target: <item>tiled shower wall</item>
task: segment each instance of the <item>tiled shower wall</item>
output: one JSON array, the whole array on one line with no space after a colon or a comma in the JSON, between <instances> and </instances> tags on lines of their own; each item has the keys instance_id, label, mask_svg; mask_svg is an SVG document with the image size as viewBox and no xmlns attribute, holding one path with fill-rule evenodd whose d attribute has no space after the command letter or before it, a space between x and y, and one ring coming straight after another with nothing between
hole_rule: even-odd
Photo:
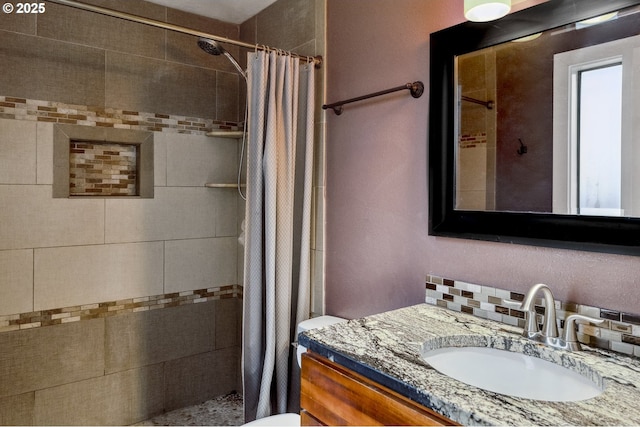
<instances>
[{"instance_id":1,"label":"tiled shower wall","mask_svg":"<svg viewBox=\"0 0 640 427\"><path fill-rule=\"evenodd\" d=\"M462 100L460 106L461 111L460 120L460 134L458 143L460 167L455 168L459 172L456 178L457 186L456 203L457 207L463 209L478 210L493 209L495 205L495 177L496 129L496 108L488 109L484 105ZM464 55L458 61L461 95L481 101L496 100L495 58L495 52L490 50L482 53Z\"/></svg>"},{"instance_id":2,"label":"tiled shower wall","mask_svg":"<svg viewBox=\"0 0 640 427\"><path fill-rule=\"evenodd\" d=\"M193 37L49 3L44 14L3 16L0 27L0 299L0 424L129 424L164 410L176 408L239 388L239 339L242 305L242 249L237 246L238 224L244 205L233 190L203 188L204 182L234 182L239 152L236 140L207 138L203 133L214 128L237 129L243 119L245 87L226 58L206 55L196 45ZM52 199L52 134L57 124L154 132L154 199ZM86 2L235 39L254 41L314 56L324 53L324 0L280 0L239 27L136 0L82 0ZM322 311L323 116L317 108L315 196L316 224L313 240L315 311ZM320 68L317 79L316 103L322 104L324 71ZM226 48L242 63L245 53L228 44Z\"/></svg>"},{"instance_id":3,"label":"tiled shower wall","mask_svg":"<svg viewBox=\"0 0 640 427\"><path fill-rule=\"evenodd\" d=\"M203 54L192 37L49 3L44 14L3 16L0 25L0 205L0 424L121 424L137 422L163 410L177 408L238 389L240 321L242 306L238 275L238 198L234 190L204 188L204 182L235 182L239 149L236 140L205 137L204 131L212 127L235 127L241 121L239 79L226 59ZM53 169L53 135L57 123L154 131L154 198L117 198L52 199ZM88 2L232 38L240 36L238 27L139 1L96 0Z\"/></svg>"}]
</instances>

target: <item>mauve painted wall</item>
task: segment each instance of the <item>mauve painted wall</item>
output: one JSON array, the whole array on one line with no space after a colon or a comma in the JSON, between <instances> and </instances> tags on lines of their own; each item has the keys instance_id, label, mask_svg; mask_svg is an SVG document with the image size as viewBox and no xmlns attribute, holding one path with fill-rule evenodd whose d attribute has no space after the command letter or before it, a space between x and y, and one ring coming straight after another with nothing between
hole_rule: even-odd
<instances>
[{"instance_id":1,"label":"mauve painted wall","mask_svg":"<svg viewBox=\"0 0 640 427\"><path fill-rule=\"evenodd\" d=\"M341 117L327 111L326 162L326 314L353 318L424 302L424 275L430 274L523 292L535 283L546 282L560 299L640 314L640 258L595 253L427 236L428 206L427 183L428 88L420 99L412 99L406 91L346 106ZM327 0L326 103L333 102L419 80L429 85L429 33L463 22L462 0Z\"/></svg>"}]
</instances>

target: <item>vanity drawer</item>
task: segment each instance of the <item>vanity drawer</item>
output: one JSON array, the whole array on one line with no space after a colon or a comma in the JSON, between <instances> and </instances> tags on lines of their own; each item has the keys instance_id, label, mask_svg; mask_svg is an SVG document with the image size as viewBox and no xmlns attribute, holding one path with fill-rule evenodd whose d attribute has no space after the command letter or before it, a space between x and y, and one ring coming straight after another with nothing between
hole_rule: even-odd
<instances>
[{"instance_id":1,"label":"vanity drawer","mask_svg":"<svg viewBox=\"0 0 640 427\"><path fill-rule=\"evenodd\" d=\"M302 355L301 398L301 425L415 425L432 426L457 424L427 408L363 376L314 353L308 352Z\"/></svg>"}]
</instances>

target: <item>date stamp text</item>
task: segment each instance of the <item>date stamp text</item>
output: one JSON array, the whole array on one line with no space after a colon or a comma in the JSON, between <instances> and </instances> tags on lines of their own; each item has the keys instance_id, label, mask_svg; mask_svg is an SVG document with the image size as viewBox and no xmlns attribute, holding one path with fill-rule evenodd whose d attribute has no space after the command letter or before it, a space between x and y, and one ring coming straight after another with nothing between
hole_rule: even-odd
<instances>
[{"instance_id":1,"label":"date stamp text","mask_svg":"<svg viewBox=\"0 0 640 427\"><path fill-rule=\"evenodd\" d=\"M2 12L6 14L40 14L45 13L46 7L44 2L20 2L16 3L6 2L2 6Z\"/></svg>"}]
</instances>

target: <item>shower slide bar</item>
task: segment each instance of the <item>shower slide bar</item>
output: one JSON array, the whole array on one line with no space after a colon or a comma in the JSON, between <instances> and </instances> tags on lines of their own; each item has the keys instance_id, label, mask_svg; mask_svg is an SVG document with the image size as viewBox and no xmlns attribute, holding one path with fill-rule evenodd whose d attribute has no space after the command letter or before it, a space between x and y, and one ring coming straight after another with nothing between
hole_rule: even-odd
<instances>
[{"instance_id":1,"label":"shower slide bar","mask_svg":"<svg viewBox=\"0 0 640 427\"><path fill-rule=\"evenodd\" d=\"M424 85L420 80L412 83L407 83L404 85L388 89L357 97L342 101L337 102L330 104L326 104L322 106L322 109L332 109L336 115L341 115L343 111L342 105L371 98L403 90L409 90L413 98L417 98L421 97L424 91Z\"/></svg>"},{"instance_id":2,"label":"shower slide bar","mask_svg":"<svg viewBox=\"0 0 640 427\"><path fill-rule=\"evenodd\" d=\"M461 96L461 100L485 106L489 110L493 109L494 105L494 102L489 100L490 101L483 101L473 98L466 96Z\"/></svg>"},{"instance_id":3,"label":"shower slide bar","mask_svg":"<svg viewBox=\"0 0 640 427\"><path fill-rule=\"evenodd\" d=\"M211 34L168 23L147 18L107 8L92 5L73 0L47 0L50 2L68 6L109 16L127 20L169 30L226 43L254 50L275 51L280 51L282 50L263 45L258 45ZM313 62L316 68L320 67L322 63L322 56L311 57L300 55L292 52L288 52L291 56L307 62Z\"/></svg>"}]
</instances>

